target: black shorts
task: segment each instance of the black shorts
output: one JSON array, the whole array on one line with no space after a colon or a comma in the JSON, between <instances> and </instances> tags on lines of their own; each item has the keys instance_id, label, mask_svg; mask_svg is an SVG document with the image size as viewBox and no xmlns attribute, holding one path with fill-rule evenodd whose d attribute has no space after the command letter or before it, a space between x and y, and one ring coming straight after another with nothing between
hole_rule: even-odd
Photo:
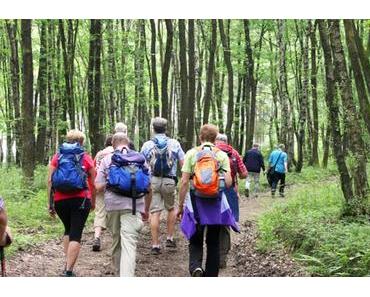
<instances>
[{"instance_id":1,"label":"black shorts","mask_svg":"<svg viewBox=\"0 0 370 297\"><path fill-rule=\"evenodd\" d=\"M91 203L90 199L78 198L71 198L55 202L55 210L57 214L61 220L64 226L65 230L64 235L69 236L69 241L75 241L80 242L81 240L83 230L91 208Z\"/></svg>"}]
</instances>

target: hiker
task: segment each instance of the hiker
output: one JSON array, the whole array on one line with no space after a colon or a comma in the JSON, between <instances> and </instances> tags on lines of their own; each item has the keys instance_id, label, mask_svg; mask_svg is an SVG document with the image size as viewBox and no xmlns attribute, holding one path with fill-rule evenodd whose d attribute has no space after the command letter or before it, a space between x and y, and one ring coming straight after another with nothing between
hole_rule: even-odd
<instances>
[{"instance_id":1,"label":"hiker","mask_svg":"<svg viewBox=\"0 0 370 297\"><path fill-rule=\"evenodd\" d=\"M96 198L96 203L94 223L94 238L92 248L92 250L97 252L101 250L101 240L100 238L102 231L106 229L106 212L104 202L104 193L97 193ZM112 144L112 139L113 135L108 135L105 141L105 148L97 153L95 157L94 162L96 173L101 162L104 157L108 155L113 153L114 151Z\"/></svg>"},{"instance_id":2,"label":"hiker","mask_svg":"<svg viewBox=\"0 0 370 297\"><path fill-rule=\"evenodd\" d=\"M1 272L1 276L4 277L6 276L5 257L5 255L4 248L10 245L12 241L12 237L11 234L10 229L7 224L7 214L5 209L5 205L4 201L2 197L0 197L0 252Z\"/></svg>"},{"instance_id":3,"label":"hiker","mask_svg":"<svg viewBox=\"0 0 370 297\"><path fill-rule=\"evenodd\" d=\"M238 183L238 177L241 179L245 179L248 175L248 171L244 165L241 157L237 151L230 145L228 144L228 140L227 135L219 133L216 138L216 147L225 152L228 156L230 165L232 182L232 186L224 191L227 198L228 203L234 216L236 222L239 222L239 206ZM230 228L226 226L220 229L220 268L225 268L227 261L227 255L231 248L231 239Z\"/></svg>"},{"instance_id":4,"label":"hiker","mask_svg":"<svg viewBox=\"0 0 370 297\"><path fill-rule=\"evenodd\" d=\"M284 197L284 193L286 173L288 171L287 164L287 155L285 151L285 144L279 144L277 148L270 154L269 158L268 177L271 188L271 193L274 198L276 190L279 180L280 182L279 193L280 197Z\"/></svg>"},{"instance_id":5,"label":"hiker","mask_svg":"<svg viewBox=\"0 0 370 297\"><path fill-rule=\"evenodd\" d=\"M224 226L231 226L235 231L239 231L225 195L222 191L227 187L232 186L232 181L228 155L215 146L215 141L218 134L218 128L210 124L204 124L200 130L200 139L201 145L188 151L185 155L179 194L179 200L178 219L181 219L181 228L185 236L189 241L189 269L191 276L218 276L220 260L220 246L219 242L220 236L220 229ZM204 232L206 232L207 255L206 260L205 269L202 268ZM189 184L191 181L191 187L189 193Z\"/></svg>"},{"instance_id":6,"label":"hiker","mask_svg":"<svg viewBox=\"0 0 370 297\"><path fill-rule=\"evenodd\" d=\"M245 195L248 199L250 192L250 187L251 181L253 178L254 184L254 197L256 198L258 197L259 189L259 183L261 168L263 172L265 175L265 170L264 159L262 154L259 149L259 144L255 143L251 149L246 152L243 161L249 173L245 183Z\"/></svg>"},{"instance_id":7,"label":"hiker","mask_svg":"<svg viewBox=\"0 0 370 297\"><path fill-rule=\"evenodd\" d=\"M176 243L174 238L176 218L175 201L177 178L177 161L182 168L185 154L178 141L166 136L167 120L163 118L157 117L152 120L152 126L154 137L150 140L144 143L141 150L151 168L152 201L150 208L150 222L152 238L152 243L151 254L156 255L161 254L161 247L159 239L160 219L161 213L165 208L167 211L167 232L166 247L176 249Z\"/></svg>"},{"instance_id":8,"label":"hiker","mask_svg":"<svg viewBox=\"0 0 370 297\"><path fill-rule=\"evenodd\" d=\"M117 122L119 123L116 123L114 131L116 133L121 132L125 134L126 136L128 135L127 126L127 125L122 122ZM135 150L135 147L133 142L132 144L131 140L129 144L129 149L134 150Z\"/></svg>"},{"instance_id":9,"label":"hiker","mask_svg":"<svg viewBox=\"0 0 370 297\"><path fill-rule=\"evenodd\" d=\"M95 185L98 192L104 192L104 200L107 213L107 226L112 235L111 255L115 274L122 277L129 276L135 276L136 254L137 241L139 233L144 225L142 219L147 220L148 216L150 201L150 183L149 170L146 164L144 156L139 153L129 149L129 139L123 132L113 134L112 143L115 152L106 156L102 160L98 169Z\"/></svg>"},{"instance_id":10,"label":"hiker","mask_svg":"<svg viewBox=\"0 0 370 297\"><path fill-rule=\"evenodd\" d=\"M49 214L54 217L56 213L64 225L64 230L63 245L66 258L65 268L62 275L68 277L75 276L73 269L77 260L81 247L81 239L83 230L90 211L95 208L95 190L93 182L95 177L94 163L90 155L86 153L83 147L85 136L80 130L70 130L66 136L66 142L61 145L58 153L54 155L49 165L48 186L48 196L54 198L49 200Z\"/></svg>"}]
</instances>

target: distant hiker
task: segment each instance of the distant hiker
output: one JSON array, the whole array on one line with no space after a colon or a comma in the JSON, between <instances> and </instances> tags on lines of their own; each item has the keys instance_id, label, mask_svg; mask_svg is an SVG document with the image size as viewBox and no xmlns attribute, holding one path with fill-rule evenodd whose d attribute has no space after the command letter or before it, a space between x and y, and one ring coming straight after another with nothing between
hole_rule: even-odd
<instances>
[{"instance_id":1,"label":"distant hiker","mask_svg":"<svg viewBox=\"0 0 370 297\"><path fill-rule=\"evenodd\" d=\"M127 125L122 122L117 122L119 123L116 123L114 131L116 133L121 132L125 134L127 137L128 133L128 130ZM134 150L135 150L134 142L133 144L130 140L129 145L129 149Z\"/></svg>"},{"instance_id":2,"label":"distant hiker","mask_svg":"<svg viewBox=\"0 0 370 297\"><path fill-rule=\"evenodd\" d=\"M94 182L95 174L94 163L90 155L86 153L83 147L85 136L81 131L75 130L71 130L67 133L66 142L61 145L58 153L54 155L49 165L48 186L48 193L50 198L53 194L53 199L49 200L49 211L52 216L56 213L63 223L65 230L63 240L64 251L66 258L65 269L62 276L75 276L73 270L79 254L81 246L81 238L84 227L90 211L95 208L95 193Z\"/></svg>"},{"instance_id":3,"label":"distant hiker","mask_svg":"<svg viewBox=\"0 0 370 297\"><path fill-rule=\"evenodd\" d=\"M259 189L259 183L261 168L265 174L265 166L263 156L260 151L259 148L259 144L255 143L251 149L247 151L243 159L243 163L244 163L249 173L245 184L245 196L249 198L250 190L250 184L253 177L254 185L254 197L258 197Z\"/></svg>"},{"instance_id":4,"label":"distant hiker","mask_svg":"<svg viewBox=\"0 0 370 297\"><path fill-rule=\"evenodd\" d=\"M144 143L141 150L151 168L152 200L150 210L151 216L150 220L152 239L152 254L157 255L161 253L161 248L159 238L160 217L162 210L167 209L167 234L166 247L171 248L176 248L176 243L174 239L176 217L175 202L177 179L177 161L182 168L185 154L178 141L166 136L167 120L163 118L157 117L152 120L152 126L154 137L150 140Z\"/></svg>"},{"instance_id":5,"label":"distant hiker","mask_svg":"<svg viewBox=\"0 0 370 297\"><path fill-rule=\"evenodd\" d=\"M139 153L129 149L129 139L124 133L120 132L113 135L112 144L115 152L104 157L99 166L95 183L98 192L104 192L104 200L107 213L107 226L112 234L112 244L111 251L113 266L116 274L122 277L129 276L134 276L136 263L136 251L138 235L143 226L142 218L147 219L149 210L150 200L150 195L147 195L150 189L150 183L149 170L146 164L144 156Z\"/></svg>"},{"instance_id":6,"label":"distant hiker","mask_svg":"<svg viewBox=\"0 0 370 297\"><path fill-rule=\"evenodd\" d=\"M0 254L1 272L1 276L4 277L6 276L5 255L5 253L4 248L10 245L12 241L12 237L11 234L10 229L7 224L7 215L4 201L2 197L0 197Z\"/></svg>"},{"instance_id":7,"label":"distant hiker","mask_svg":"<svg viewBox=\"0 0 370 297\"><path fill-rule=\"evenodd\" d=\"M179 196L179 202L178 219L182 218L181 224L181 228L184 234L189 241L189 271L192 276L218 276L220 260L220 229L224 226L230 226L235 230L239 230L223 192L225 188L232 186L229 159L226 153L217 148L214 143L218 134L218 128L210 124L204 124L200 130L200 139L201 145L188 151L185 156L182 174ZM206 232L207 257L204 271L202 267L203 253L204 232ZM189 183L191 182L190 194L189 192Z\"/></svg>"},{"instance_id":8,"label":"distant hiker","mask_svg":"<svg viewBox=\"0 0 370 297\"><path fill-rule=\"evenodd\" d=\"M268 176L269 182L271 186L271 190L272 196L275 196L276 189L279 182L280 181L279 195L284 198L284 193L286 173L288 171L287 164L287 155L285 152L285 144L279 144L278 148L271 153L269 157L269 166L267 174Z\"/></svg>"},{"instance_id":9,"label":"distant hiker","mask_svg":"<svg viewBox=\"0 0 370 297\"><path fill-rule=\"evenodd\" d=\"M94 251L100 251L101 247L101 241L100 237L103 229L106 229L106 212L104 202L104 193L101 192L96 194L96 203L94 223L94 239L92 249ZM112 139L113 135L108 135L105 141L105 148L97 153L95 157L94 162L96 173L101 162L104 157L110 154L113 154L114 150L112 144Z\"/></svg>"},{"instance_id":10,"label":"distant hiker","mask_svg":"<svg viewBox=\"0 0 370 297\"><path fill-rule=\"evenodd\" d=\"M216 147L225 152L228 156L231 170L232 184L231 188L226 188L224 192L225 192L229 205L235 218L236 222L239 222L239 206L238 183L238 177L241 179L245 179L248 175L248 171L244 165L241 157L237 151L230 145L228 144L228 140L227 135L223 134L218 134L216 138ZM227 255L231 248L231 239L230 228L226 226L220 229L220 268L225 268L227 261Z\"/></svg>"}]
</instances>

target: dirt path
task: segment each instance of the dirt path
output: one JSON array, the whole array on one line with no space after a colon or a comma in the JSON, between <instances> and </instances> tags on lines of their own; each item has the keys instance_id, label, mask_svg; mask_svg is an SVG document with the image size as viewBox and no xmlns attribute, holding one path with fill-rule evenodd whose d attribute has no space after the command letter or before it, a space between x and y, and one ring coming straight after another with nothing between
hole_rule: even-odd
<instances>
[{"instance_id":1,"label":"dirt path","mask_svg":"<svg viewBox=\"0 0 370 297\"><path fill-rule=\"evenodd\" d=\"M273 253L261 254L256 251L255 244L257 235L254 221L260 214L270 208L274 201L266 194L254 199L247 200L244 196L240 205L240 216L242 224L241 233L232 235L233 246L228 258L228 267L220 271L220 276L295 276L300 274L297 266L285 253ZM177 233L177 248L175 252L164 248L165 234L161 238L163 249L162 254L158 256L150 255L150 230L147 224L142 233L138 243L136 276L188 276L188 256L187 243L180 232ZM8 276L57 276L62 272L64 259L60 240L53 240L18 253L7 262ZM107 231L102 238L102 251L97 253L91 251L93 234L91 228L87 228L82 240L82 248L75 271L78 276L112 276L110 264L109 250L111 239ZM284 203L285 199L275 198L274 200ZM164 231L163 223L160 229Z\"/></svg>"}]
</instances>

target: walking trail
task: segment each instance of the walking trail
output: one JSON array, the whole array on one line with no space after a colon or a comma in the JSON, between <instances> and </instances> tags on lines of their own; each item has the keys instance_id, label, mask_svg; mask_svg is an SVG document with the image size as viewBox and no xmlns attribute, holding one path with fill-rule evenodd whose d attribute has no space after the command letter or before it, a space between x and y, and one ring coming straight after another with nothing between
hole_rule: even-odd
<instances>
[{"instance_id":1,"label":"walking trail","mask_svg":"<svg viewBox=\"0 0 370 297\"><path fill-rule=\"evenodd\" d=\"M220 276L226 277L239 276L298 276L303 274L298 265L283 251L279 252L259 253L256 249L256 240L257 236L255 222L256 218L271 207L274 202L283 203L289 198L289 189L287 198L272 198L267 193L260 196L256 199L246 199L243 195L240 204L241 234L232 233L232 248L228 257L227 268L220 270ZM150 245L151 239L149 227L146 223L138 241L136 276L145 277L154 276L163 277L174 276L178 277L189 276L188 267L188 250L186 241L178 228L176 237L178 246L175 252L165 248L165 225L162 219L161 230L162 254L157 256L150 255ZM61 241L60 239L46 242L16 254L7 261L7 276L60 276L64 265ZM92 252L92 246L93 232L92 227L87 227L82 239L82 247L78 261L74 270L78 276L112 276L109 253L111 238L108 232L105 232L102 238L102 252Z\"/></svg>"}]
</instances>

